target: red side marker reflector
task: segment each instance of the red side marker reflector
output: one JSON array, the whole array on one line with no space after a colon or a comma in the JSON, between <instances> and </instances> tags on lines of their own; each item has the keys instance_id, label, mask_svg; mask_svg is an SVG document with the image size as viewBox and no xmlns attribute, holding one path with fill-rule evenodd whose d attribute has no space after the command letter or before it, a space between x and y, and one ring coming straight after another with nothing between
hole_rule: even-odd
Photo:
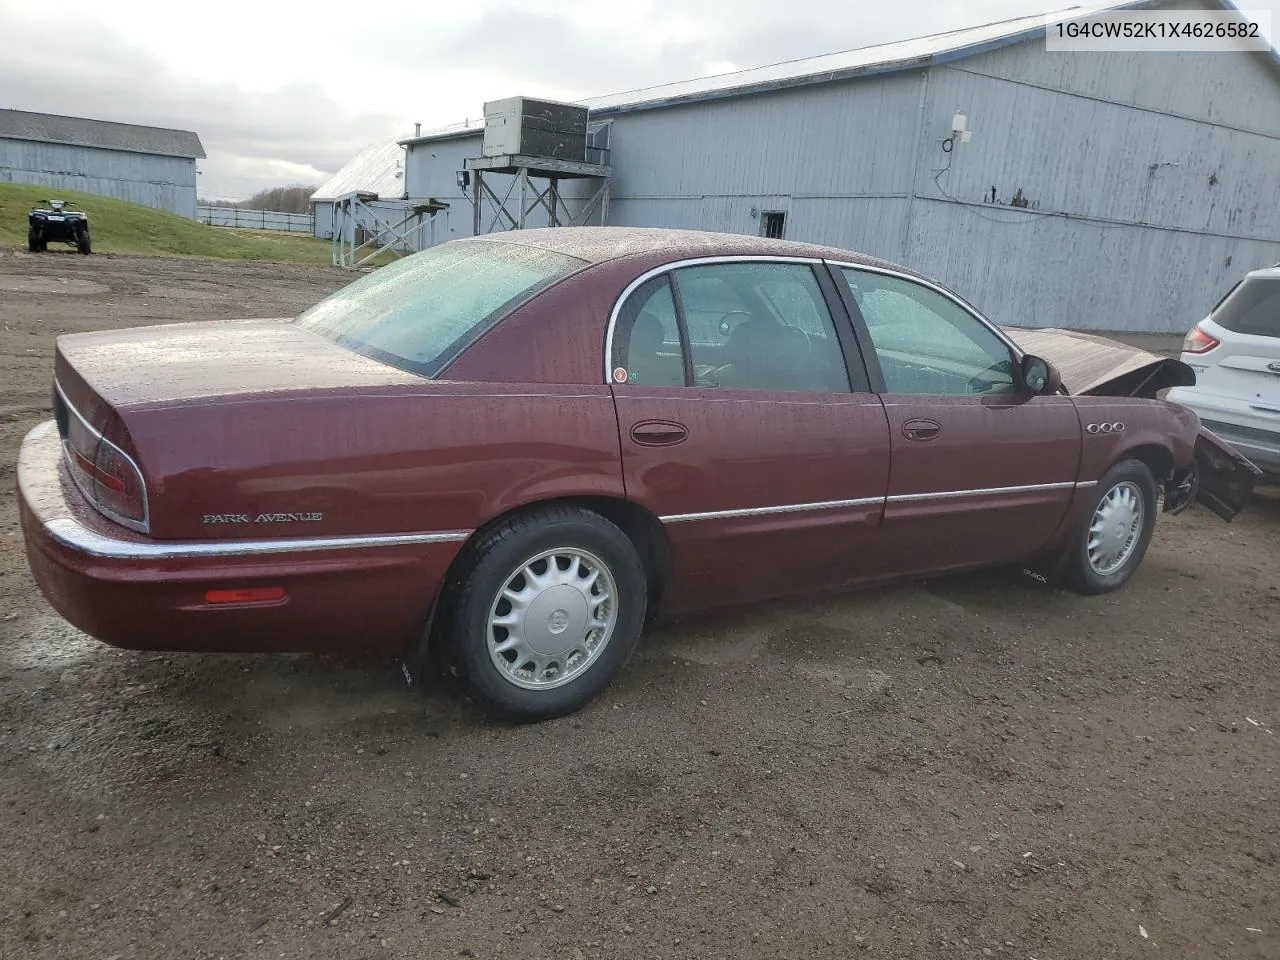
<instances>
[{"instance_id":1,"label":"red side marker reflector","mask_svg":"<svg viewBox=\"0 0 1280 960\"><path fill-rule=\"evenodd\" d=\"M287 591L282 587L260 587L250 588L215 590L208 591L205 595L205 602L209 604L232 604L274 601L284 599Z\"/></svg>"}]
</instances>

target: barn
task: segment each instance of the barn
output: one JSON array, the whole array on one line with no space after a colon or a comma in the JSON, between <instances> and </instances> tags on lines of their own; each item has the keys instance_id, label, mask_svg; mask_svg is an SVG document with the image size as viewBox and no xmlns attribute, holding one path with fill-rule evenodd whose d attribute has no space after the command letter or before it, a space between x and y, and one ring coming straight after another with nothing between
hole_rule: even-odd
<instances>
[{"instance_id":1,"label":"barn","mask_svg":"<svg viewBox=\"0 0 1280 960\"><path fill-rule=\"evenodd\" d=\"M363 226L367 230L377 230L376 218L395 218L404 205L405 191L404 168L405 151L396 138L371 144L361 151L315 191L309 199L313 212L314 236L323 239L332 239L340 223L349 231ZM342 218L337 214L340 201L351 194L359 194L366 200L352 217Z\"/></svg>"},{"instance_id":2,"label":"barn","mask_svg":"<svg viewBox=\"0 0 1280 960\"><path fill-rule=\"evenodd\" d=\"M0 181L44 185L54 189L77 190L125 200L195 219L197 211L196 160L206 156L198 136L194 132L4 109L0 109Z\"/></svg>"},{"instance_id":3,"label":"barn","mask_svg":"<svg viewBox=\"0 0 1280 960\"><path fill-rule=\"evenodd\" d=\"M942 34L589 100L588 138L610 170L605 223L690 228L768 235L839 245L912 266L939 278L1002 324L1121 331L1185 331L1245 271L1280 261L1280 63L1271 53L1063 53L1046 51L1043 14ZM407 192L449 202L452 217L436 239L473 233L472 194L459 186L467 159L481 157L482 128L433 131L405 140ZM1148 2L1121 5L1125 9L1234 10L1229 2ZM569 202L584 203L589 190L568 185ZM504 227L485 209L480 232Z\"/></svg>"}]
</instances>

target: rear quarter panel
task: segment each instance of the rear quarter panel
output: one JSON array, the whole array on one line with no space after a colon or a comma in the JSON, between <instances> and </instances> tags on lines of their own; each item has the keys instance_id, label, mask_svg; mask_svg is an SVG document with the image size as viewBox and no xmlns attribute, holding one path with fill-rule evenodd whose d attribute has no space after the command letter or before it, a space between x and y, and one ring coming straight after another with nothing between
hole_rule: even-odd
<instances>
[{"instance_id":1,"label":"rear quarter panel","mask_svg":"<svg viewBox=\"0 0 1280 960\"><path fill-rule=\"evenodd\" d=\"M574 495L623 496L616 421L608 386L424 382L416 386L376 388L367 391L266 397L129 410L123 414L149 487L153 536L161 539L320 536L471 530L497 515L531 501Z\"/></svg>"}]
</instances>

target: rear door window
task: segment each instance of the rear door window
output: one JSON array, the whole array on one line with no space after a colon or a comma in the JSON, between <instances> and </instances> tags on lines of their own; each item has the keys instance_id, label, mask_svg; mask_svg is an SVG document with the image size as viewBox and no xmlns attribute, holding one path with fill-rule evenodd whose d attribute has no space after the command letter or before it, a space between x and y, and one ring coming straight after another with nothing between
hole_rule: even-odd
<instances>
[{"instance_id":1,"label":"rear door window","mask_svg":"<svg viewBox=\"0 0 1280 960\"><path fill-rule=\"evenodd\" d=\"M1235 287L1214 310L1211 316L1214 322L1226 329L1241 334L1270 337L1280 337L1280 277L1249 277Z\"/></svg>"}]
</instances>

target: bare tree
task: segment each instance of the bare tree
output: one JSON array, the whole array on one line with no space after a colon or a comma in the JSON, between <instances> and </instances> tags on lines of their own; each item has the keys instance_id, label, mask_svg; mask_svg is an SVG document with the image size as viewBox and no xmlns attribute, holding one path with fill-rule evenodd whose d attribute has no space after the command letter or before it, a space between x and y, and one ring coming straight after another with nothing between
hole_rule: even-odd
<instances>
[{"instance_id":1,"label":"bare tree","mask_svg":"<svg viewBox=\"0 0 1280 960\"><path fill-rule=\"evenodd\" d=\"M234 205L244 209L259 209L292 213L307 213L309 208L309 198L316 189L314 185L295 184L287 186L269 188L258 192L248 199Z\"/></svg>"}]
</instances>

